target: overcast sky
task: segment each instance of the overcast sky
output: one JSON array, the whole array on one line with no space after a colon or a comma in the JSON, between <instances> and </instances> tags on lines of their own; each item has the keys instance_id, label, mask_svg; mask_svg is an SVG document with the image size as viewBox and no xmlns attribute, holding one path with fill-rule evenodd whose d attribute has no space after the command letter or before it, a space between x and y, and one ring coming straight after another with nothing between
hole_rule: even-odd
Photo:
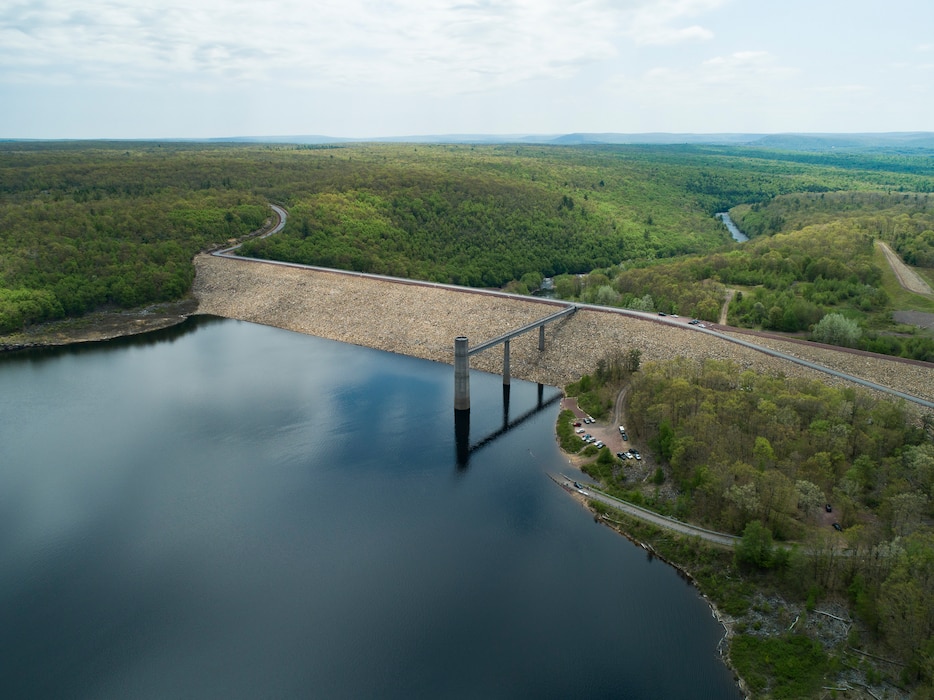
<instances>
[{"instance_id":1,"label":"overcast sky","mask_svg":"<svg viewBox=\"0 0 934 700\"><path fill-rule=\"evenodd\" d=\"M0 0L0 138L148 138L318 134L356 138L432 134L558 134L574 132L752 133L934 131L934 0L313 0Z\"/></svg>"}]
</instances>

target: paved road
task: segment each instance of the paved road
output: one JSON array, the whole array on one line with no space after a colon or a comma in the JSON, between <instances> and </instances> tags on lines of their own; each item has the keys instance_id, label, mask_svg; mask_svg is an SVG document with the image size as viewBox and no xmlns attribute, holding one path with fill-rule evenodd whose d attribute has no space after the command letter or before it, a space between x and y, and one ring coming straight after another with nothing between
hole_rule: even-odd
<instances>
[{"instance_id":1,"label":"paved road","mask_svg":"<svg viewBox=\"0 0 934 700\"><path fill-rule=\"evenodd\" d=\"M270 208L273 210L277 217L277 223L269 230L256 237L258 238L264 238L279 232L284 229L287 219L287 213L285 209L277 205L269 204ZM252 258L241 258L231 254L243 244L238 242L238 244L224 249L213 251L212 255L219 257L227 257L249 260Z\"/></svg>"},{"instance_id":2,"label":"paved road","mask_svg":"<svg viewBox=\"0 0 934 700\"><path fill-rule=\"evenodd\" d=\"M638 317L655 322L679 326L694 332L712 335L720 339L746 347L783 360L794 363L844 379L875 390L881 391L905 400L930 408L934 409L934 402L930 401L848 374L834 370L825 366L774 350L718 331L706 325L705 327L689 325L685 319L675 316L660 317L656 314L612 307L605 307L587 304L578 304L579 308L611 313L618 313Z\"/></svg>"},{"instance_id":3,"label":"paved road","mask_svg":"<svg viewBox=\"0 0 934 700\"><path fill-rule=\"evenodd\" d=\"M704 540L722 546L733 548L741 538L729 534L712 531L667 517L658 514L646 509L608 495L588 485L580 489L575 488L573 480L561 474L561 477L552 477L557 483L569 491L578 493L587 498L601 502L634 517L651 523L663 528L684 534L698 537Z\"/></svg>"}]
</instances>

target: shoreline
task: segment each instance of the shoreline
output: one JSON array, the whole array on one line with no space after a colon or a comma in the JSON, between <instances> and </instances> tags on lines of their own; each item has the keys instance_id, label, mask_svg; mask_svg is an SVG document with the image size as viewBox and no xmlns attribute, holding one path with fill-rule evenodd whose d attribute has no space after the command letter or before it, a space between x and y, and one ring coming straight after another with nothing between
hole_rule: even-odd
<instances>
[{"instance_id":1,"label":"shoreline","mask_svg":"<svg viewBox=\"0 0 934 700\"><path fill-rule=\"evenodd\" d=\"M54 321L41 324L24 331L0 336L0 354L36 349L63 347L71 345L88 344L135 336L176 326L198 313L199 302L191 296L178 301L156 304L134 310L106 311L97 311L78 318Z\"/></svg>"},{"instance_id":2,"label":"shoreline","mask_svg":"<svg viewBox=\"0 0 934 700\"><path fill-rule=\"evenodd\" d=\"M723 663L732 674L740 691L747 700L751 697L747 684L733 664L729 654L730 644L735 634L735 620L722 612L710 596L704 591L695 575L685 566L659 553L652 544L641 540L626 528L624 523L615 521L600 513L590 506L591 499L569 489L552 476L553 481L594 516L594 520L609 528L635 545L642 547L650 556L658 559L675 570L678 575L691 584L709 607L712 615L724 629L724 633L716 648ZM581 467L586 460L578 455L566 452L558 444L558 449L566 458L570 467L580 473L585 474ZM636 519L635 516L627 516ZM557 443L557 432L555 438Z\"/></svg>"}]
</instances>

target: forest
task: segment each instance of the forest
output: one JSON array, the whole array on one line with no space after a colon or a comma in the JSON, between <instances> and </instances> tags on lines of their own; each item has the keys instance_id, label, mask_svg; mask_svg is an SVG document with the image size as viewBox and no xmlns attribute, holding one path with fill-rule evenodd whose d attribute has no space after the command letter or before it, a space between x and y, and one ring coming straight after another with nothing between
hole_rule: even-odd
<instances>
[{"instance_id":1,"label":"forest","mask_svg":"<svg viewBox=\"0 0 934 700\"><path fill-rule=\"evenodd\" d=\"M894 685L913 688L914 697L934 697L934 454L934 416L909 413L904 404L879 399L859 389L830 387L823 382L752 372L729 362L678 360L642 363L636 372L624 353L600 363L596 371L566 389L596 415L626 385L626 425L632 440L649 445L658 469L649 481L633 477L628 462L615 459L606 448L585 468L609 493L678 519L743 536L732 561L721 561L711 570L702 557L693 561L692 571L706 571L701 585L737 615L748 608L753 590L774 591L813 610L816 602L844 601L860 624L853 628L845 644L900 661L886 667ZM807 635L788 635L765 642L751 628L741 641L741 654L752 654L751 675L764 675L765 656L779 657L781 641L799 647ZM674 556L685 566L698 556L696 548L680 548ZM835 649L837 668L825 657L822 673L836 674L844 649ZM778 697L817 696L814 687L807 692L774 695ZM577 437L559 421L558 434Z\"/></svg>"},{"instance_id":2,"label":"forest","mask_svg":"<svg viewBox=\"0 0 934 700\"><path fill-rule=\"evenodd\" d=\"M712 146L590 146L355 144L329 147L131 142L6 142L0 148L0 333L105 307L134 308L186 296L193 280L192 255L234 239L243 240L267 220L269 202L285 205L290 214L285 231L273 237L245 241L243 255L526 293L537 291L543 277L554 278L557 294L563 298L716 319L729 287L734 293L729 322L772 330L807 333L828 313L837 312L861 326L860 347L922 359L934 357L932 339L890 323L892 304L872 243L884 238L910 263L928 266L934 250L930 193L934 188L934 165L924 154L813 154ZM729 210L754 240L736 245L713 213Z\"/></svg>"}]
</instances>

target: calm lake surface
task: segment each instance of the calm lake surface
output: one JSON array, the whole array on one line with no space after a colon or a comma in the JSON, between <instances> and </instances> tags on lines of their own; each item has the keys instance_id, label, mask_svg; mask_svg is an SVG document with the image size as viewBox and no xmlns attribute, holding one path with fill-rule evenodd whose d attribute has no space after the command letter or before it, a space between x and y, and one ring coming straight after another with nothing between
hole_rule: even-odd
<instances>
[{"instance_id":1,"label":"calm lake surface","mask_svg":"<svg viewBox=\"0 0 934 700\"><path fill-rule=\"evenodd\" d=\"M160 335L78 349L0 357L0 695L12 698L740 698L715 649L724 632L696 591L662 563L601 525L546 476L567 469L553 437L558 389L513 381L508 418L531 417L484 444L504 423L502 379L473 372L469 438L458 453L453 414L453 368L242 322L201 319Z\"/></svg>"}]
</instances>

